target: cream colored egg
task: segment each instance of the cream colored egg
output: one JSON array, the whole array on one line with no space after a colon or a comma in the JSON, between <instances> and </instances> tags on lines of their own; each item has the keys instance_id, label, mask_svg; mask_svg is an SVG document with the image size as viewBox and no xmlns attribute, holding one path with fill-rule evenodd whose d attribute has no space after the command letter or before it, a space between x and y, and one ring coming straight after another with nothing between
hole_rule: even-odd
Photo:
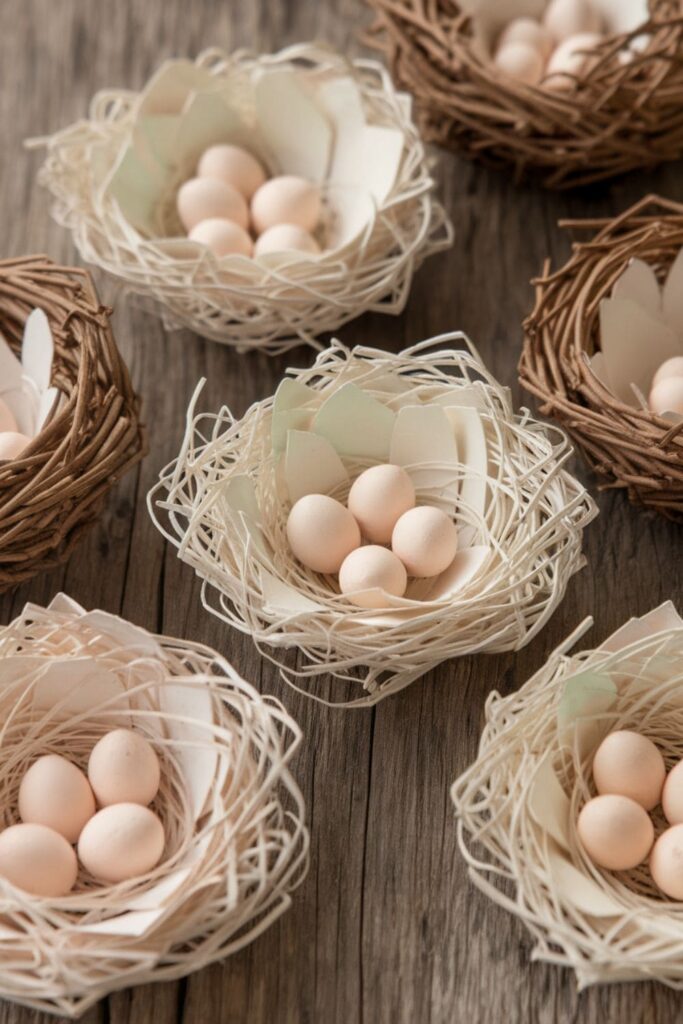
<instances>
[{"instance_id":1,"label":"cream colored egg","mask_svg":"<svg viewBox=\"0 0 683 1024\"><path fill-rule=\"evenodd\" d=\"M661 802L666 819L671 825L683 823L683 761L679 761L667 775L663 788Z\"/></svg>"},{"instance_id":2,"label":"cream colored egg","mask_svg":"<svg viewBox=\"0 0 683 1024\"><path fill-rule=\"evenodd\" d=\"M259 188L253 197L251 207L252 224L259 235L277 224L294 224L309 232L313 232L319 221L321 206L320 190L315 184L301 177L290 175L285 175L272 178Z\"/></svg>"},{"instance_id":3,"label":"cream colored egg","mask_svg":"<svg viewBox=\"0 0 683 1024\"><path fill-rule=\"evenodd\" d=\"M548 62L543 83L544 87L560 91L564 91L572 88L576 81L589 67L593 58L589 53L602 39L602 35L585 33L573 36L563 42L555 49Z\"/></svg>"},{"instance_id":4,"label":"cream colored egg","mask_svg":"<svg viewBox=\"0 0 683 1024\"><path fill-rule=\"evenodd\" d=\"M25 773L19 788L18 805L19 814L23 822L41 824L56 831L71 843L75 843L85 825L95 812L95 799L87 778L77 766L60 755L50 754L37 759Z\"/></svg>"},{"instance_id":5,"label":"cream colored egg","mask_svg":"<svg viewBox=\"0 0 683 1024\"><path fill-rule=\"evenodd\" d=\"M259 256L271 253L297 252L315 255L320 254L320 247L310 233L297 225L293 224L278 224L265 230L256 241L254 248L254 256Z\"/></svg>"},{"instance_id":6,"label":"cream colored egg","mask_svg":"<svg viewBox=\"0 0 683 1024\"><path fill-rule=\"evenodd\" d=\"M683 824L677 824L662 833L658 838L652 850L649 865L651 874L655 883L662 892L674 900L683 901Z\"/></svg>"},{"instance_id":7,"label":"cream colored egg","mask_svg":"<svg viewBox=\"0 0 683 1024\"><path fill-rule=\"evenodd\" d=\"M510 43L524 43L532 46L540 53L544 61L547 60L554 46L553 38L547 28L534 18L528 17L518 17L509 22L498 38L498 49Z\"/></svg>"},{"instance_id":8,"label":"cream colored egg","mask_svg":"<svg viewBox=\"0 0 683 1024\"><path fill-rule=\"evenodd\" d=\"M550 0L543 17L543 24L554 40L559 43L571 37L581 33L599 33L602 28L602 20L599 13L588 0Z\"/></svg>"},{"instance_id":9,"label":"cream colored egg","mask_svg":"<svg viewBox=\"0 0 683 1024\"><path fill-rule=\"evenodd\" d=\"M654 838L654 829L651 819L642 806L629 798L621 795L610 794L597 796L585 804L578 817L577 828L580 839L588 855L597 865L612 870L628 870L643 862L651 849Z\"/></svg>"},{"instance_id":10,"label":"cream colored egg","mask_svg":"<svg viewBox=\"0 0 683 1024\"><path fill-rule=\"evenodd\" d=\"M618 794L629 797L649 811L660 802L666 771L663 757L653 742L646 737L630 730L616 730L606 736L596 751L592 765L593 777L599 794Z\"/></svg>"},{"instance_id":11,"label":"cream colored egg","mask_svg":"<svg viewBox=\"0 0 683 1024\"><path fill-rule=\"evenodd\" d=\"M665 376L652 387L649 397L649 407L655 414L660 415L667 411L683 415L683 376Z\"/></svg>"},{"instance_id":12,"label":"cream colored egg","mask_svg":"<svg viewBox=\"0 0 683 1024\"><path fill-rule=\"evenodd\" d=\"M66 894L75 886L78 870L77 858L72 847L64 837L52 829L40 824L24 823L11 826L0 833L0 875L19 888L34 895L44 897L58 897Z\"/></svg>"},{"instance_id":13,"label":"cream colored egg","mask_svg":"<svg viewBox=\"0 0 683 1024\"><path fill-rule=\"evenodd\" d=\"M106 807L96 813L83 830L78 843L78 856L86 870L95 878L103 882L116 883L143 875L155 867L162 856L165 840L163 827L159 818L148 808L135 803L118 803Z\"/></svg>"},{"instance_id":14,"label":"cream colored egg","mask_svg":"<svg viewBox=\"0 0 683 1024\"><path fill-rule=\"evenodd\" d=\"M347 555L360 545L360 531L356 520L346 507L328 495L310 494L299 499L290 510L286 528L288 542L296 558L308 568L320 573L337 573Z\"/></svg>"},{"instance_id":15,"label":"cream colored egg","mask_svg":"<svg viewBox=\"0 0 683 1024\"><path fill-rule=\"evenodd\" d=\"M189 231L202 221L215 218L231 220L245 230L249 227L249 213L245 199L236 189L224 182L213 178L204 177L190 179L182 184L177 195L177 207L179 216L186 230Z\"/></svg>"},{"instance_id":16,"label":"cream colored egg","mask_svg":"<svg viewBox=\"0 0 683 1024\"><path fill-rule=\"evenodd\" d=\"M652 386L656 385L660 380L673 377L676 378L683 377L683 356L676 356L664 361L653 376Z\"/></svg>"},{"instance_id":17,"label":"cream colored egg","mask_svg":"<svg viewBox=\"0 0 683 1024\"><path fill-rule=\"evenodd\" d=\"M232 221L221 218L209 218L199 222L190 231L188 236L190 240L195 241L207 246L214 254L218 258L236 254L251 257L253 253L253 245L250 235L241 227Z\"/></svg>"},{"instance_id":18,"label":"cream colored egg","mask_svg":"<svg viewBox=\"0 0 683 1024\"><path fill-rule=\"evenodd\" d=\"M535 85L540 81L543 74L544 62L542 55L536 47L529 43L523 42L510 42L501 46L497 51L494 58L494 64L505 74L519 81L529 85Z\"/></svg>"},{"instance_id":19,"label":"cream colored egg","mask_svg":"<svg viewBox=\"0 0 683 1024\"><path fill-rule=\"evenodd\" d=\"M415 490L410 476L402 467L391 464L381 464L367 469L356 478L350 490L347 503L349 509L356 519L365 538L376 544L389 544L397 521L404 513L415 506Z\"/></svg>"},{"instance_id":20,"label":"cream colored egg","mask_svg":"<svg viewBox=\"0 0 683 1024\"><path fill-rule=\"evenodd\" d=\"M431 577L439 574L451 564L456 553L457 545L457 529L452 519L441 510L430 506L419 506L406 512L398 519L392 534L392 549L404 564L409 575L416 577Z\"/></svg>"},{"instance_id":21,"label":"cream colored egg","mask_svg":"<svg viewBox=\"0 0 683 1024\"><path fill-rule=\"evenodd\" d=\"M158 791L160 782L160 763L153 746L138 732L127 729L118 729L104 735L97 743L91 752L88 765L88 779L100 806L126 802L146 806L151 803Z\"/></svg>"},{"instance_id":22,"label":"cream colored egg","mask_svg":"<svg viewBox=\"0 0 683 1024\"><path fill-rule=\"evenodd\" d=\"M12 431L0 432L0 461L14 459L21 455L32 439L23 433Z\"/></svg>"},{"instance_id":23,"label":"cream colored egg","mask_svg":"<svg viewBox=\"0 0 683 1024\"><path fill-rule=\"evenodd\" d=\"M229 144L213 145L205 151L200 159L197 169L197 176L215 178L223 181L239 191L246 200L250 200L254 193L266 181L267 176L260 162L250 153L241 147Z\"/></svg>"},{"instance_id":24,"label":"cream colored egg","mask_svg":"<svg viewBox=\"0 0 683 1024\"><path fill-rule=\"evenodd\" d=\"M4 432L17 433L18 431L18 426L15 417L7 404L0 398L0 433Z\"/></svg>"},{"instance_id":25,"label":"cream colored egg","mask_svg":"<svg viewBox=\"0 0 683 1024\"><path fill-rule=\"evenodd\" d=\"M339 570L339 583L342 594L348 595L351 602L361 607L370 608L379 608L387 606L386 594L401 598L405 593L407 585L407 575L404 565L396 555L386 547L375 545L368 545L357 548L346 557Z\"/></svg>"}]
</instances>

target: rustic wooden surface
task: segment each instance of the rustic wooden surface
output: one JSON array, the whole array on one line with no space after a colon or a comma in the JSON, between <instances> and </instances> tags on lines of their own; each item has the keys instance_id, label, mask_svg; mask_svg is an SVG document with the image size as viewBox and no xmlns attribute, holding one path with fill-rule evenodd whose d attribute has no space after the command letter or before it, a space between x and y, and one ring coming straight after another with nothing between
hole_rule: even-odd
<instances>
[{"instance_id":1,"label":"rustic wooden surface","mask_svg":"<svg viewBox=\"0 0 683 1024\"><path fill-rule=\"evenodd\" d=\"M160 470L177 452L187 400L201 374L210 379L202 401L212 410L225 401L238 413L273 390L286 365L309 363L306 349L281 359L239 355L186 333L168 335L155 319L120 302L115 313L116 334L144 402L152 449L144 464L117 487L102 519L65 567L0 599L0 621L7 622L29 600L44 603L62 589L87 606L122 614L145 627L209 643L228 656L247 679L280 696L304 728L306 741L293 768L309 804L311 870L287 914L249 949L184 981L118 993L85 1015L84 1021L168 1024L299 1024L421 1024L572 1021L637 1022L676 1020L680 997L656 983L593 989L578 996L571 973L531 962L532 944L522 925L486 901L468 882L458 850L448 786L475 756L485 696L494 687L507 693L522 683L562 638L590 613L596 619L588 644L667 598L681 601L681 533L672 524L640 514L614 492L600 496L601 517L587 531L588 566L571 584L566 599L545 631L518 656L482 657L449 663L372 711L335 712L309 702L281 686L271 666L260 661L250 641L201 612L197 582L155 531L145 510L145 496ZM86 114L89 96L102 86L140 87L163 58L195 54L207 45L268 50L314 36L356 53L356 31L367 17L360 0L125 0L107 4L68 0L5 0L0 6L0 123L2 127L0 198L3 255L44 251L56 259L78 262L71 240L48 217L48 196L33 183L40 156L22 150L24 137L49 133ZM680 165L568 197L512 187L508 179L441 153L437 173L458 237L451 252L431 260L416 277L408 307L399 319L369 315L340 331L341 340L393 348L455 327L467 330L490 367L523 403L515 375L522 318L532 303L529 281L547 255L563 257L569 245L555 225L559 216L615 213L650 190L683 201ZM1 1002L0 1024L35 1024L52 1019Z\"/></svg>"}]
</instances>

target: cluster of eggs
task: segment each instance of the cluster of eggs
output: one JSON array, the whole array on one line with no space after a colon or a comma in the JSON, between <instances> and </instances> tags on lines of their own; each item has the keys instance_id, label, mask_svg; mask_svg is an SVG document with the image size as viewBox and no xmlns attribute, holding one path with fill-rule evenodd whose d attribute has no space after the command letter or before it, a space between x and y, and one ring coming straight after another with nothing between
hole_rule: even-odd
<instances>
[{"instance_id":1,"label":"cluster of eggs","mask_svg":"<svg viewBox=\"0 0 683 1024\"><path fill-rule=\"evenodd\" d=\"M550 0L541 21L528 17L516 18L507 25L498 38L493 60L496 67L509 76L530 85L538 85L543 79L543 88L562 90L570 88L575 78L587 68L590 57L588 53L603 38L601 16L588 0Z\"/></svg>"},{"instance_id":2,"label":"cluster of eggs","mask_svg":"<svg viewBox=\"0 0 683 1024\"><path fill-rule=\"evenodd\" d=\"M293 175L283 175L269 178L260 162L249 151L234 145L222 144L210 147L202 155L198 163L195 176L182 184L177 193L177 211L190 239L205 245L219 258L232 254L250 257L293 250L315 256L321 250L313 234L319 223L321 211L320 189L305 178Z\"/></svg>"},{"instance_id":3,"label":"cluster of eggs","mask_svg":"<svg viewBox=\"0 0 683 1024\"><path fill-rule=\"evenodd\" d=\"M0 461L17 458L32 439L19 431L15 417L6 403L0 398Z\"/></svg>"},{"instance_id":4,"label":"cluster of eggs","mask_svg":"<svg viewBox=\"0 0 683 1024\"><path fill-rule=\"evenodd\" d=\"M18 811L21 822L0 831L0 875L24 891L43 897L64 896L76 883L79 861L96 880L114 884L140 875L152 869L160 860L165 842L163 824L149 807L160 786L160 764L154 749L139 733L125 729L117 729L104 735L92 749L86 774L70 761L58 754L48 754L37 759L25 773L19 788Z\"/></svg>"},{"instance_id":5,"label":"cluster of eggs","mask_svg":"<svg viewBox=\"0 0 683 1024\"><path fill-rule=\"evenodd\" d=\"M289 513L286 529L288 541L294 555L302 564L316 572L338 575L340 591L355 605L369 608L382 607L385 603L383 593L398 597L405 595L408 577L433 577L445 570L455 558L457 543L457 529L452 519L440 509L430 506L417 506L414 486L408 473L396 464L380 464L367 469L357 477L350 489L346 506L328 495L310 494L298 499Z\"/></svg>"},{"instance_id":6,"label":"cluster of eggs","mask_svg":"<svg viewBox=\"0 0 683 1024\"><path fill-rule=\"evenodd\" d=\"M674 412L683 415L683 356L678 356L669 359L662 363L653 378L648 401L650 409L655 413L660 415L667 411Z\"/></svg>"},{"instance_id":7,"label":"cluster of eggs","mask_svg":"<svg viewBox=\"0 0 683 1024\"><path fill-rule=\"evenodd\" d=\"M598 795L586 803L579 814L577 828L580 839L590 858L601 867L616 871L632 869L640 864L649 856L649 868L654 882L663 893L676 900L683 900L683 761L679 761L667 774L662 754L651 740L633 731L621 730L610 733L603 741L594 755L592 773ZM654 826L649 814L660 802L665 817L670 826L655 839Z\"/></svg>"}]
</instances>

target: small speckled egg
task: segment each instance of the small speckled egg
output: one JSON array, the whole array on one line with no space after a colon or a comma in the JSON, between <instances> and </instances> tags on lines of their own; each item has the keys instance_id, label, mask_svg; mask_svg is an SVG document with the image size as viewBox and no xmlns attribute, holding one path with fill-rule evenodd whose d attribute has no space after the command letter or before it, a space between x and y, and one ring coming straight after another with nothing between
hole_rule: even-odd
<instances>
[{"instance_id":1,"label":"small speckled egg","mask_svg":"<svg viewBox=\"0 0 683 1024\"><path fill-rule=\"evenodd\" d=\"M601 794L618 794L629 797L649 811L659 803L666 774L665 764L662 755L653 742L646 737L630 730L616 730L605 737L595 753L592 769L597 792Z\"/></svg>"},{"instance_id":2,"label":"small speckled egg","mask_svg":"<svg viewBox=\"0 0 683 1024\"><path fill-rule=\"evenodd\" d=\"M665 376L652 386L649 396L649 406L654 413L660 415L666 412L673 412L683 416L683 376Z\"/></svg>"},{"instance_id":3,"label":"small speckled egg","mask_svg":"<svg viewBox=\"0 0 683 1024\"><path fill-rule=\"evenodd\" d=\"M676 378L683 377L683 356L676 356L664 361L653 376L652 386L656 385L660 380L673 377Z\"/></svg>"},{"instance_id":4,"label":"small speckled egg","mask_svg":"<svg viewBox=\"0 0 683 1024\"><path fill-rule=\"evenodd\" d=\"M599 866L616 871L632 869L646 859L654 840L654 829L651 819L642 806L629 798L621 795L611 794L597 796L585 804L578 817L577 828L580 839L589 857Z\"/></svg>"},{"instance_id":5,"label":"small speckled egg","mask_svg":"<svg viewBox=\"0 0 683 1024\"><path fill-rule=\"evenodd\" d=\"M18 430L16 419L8 406L1 398L0 400L0 432L7 432L16 433Z\"/></svg>"},{"instance_id":6,"label":"small speckled egg","mask_svg":"<svg viewBox=\"0 0 683 1024\"><path fill-rule=\"evenodd\" d=\"M251 257L253 253L253 244L250 236L242 227L232 221L221 218L209 218L199 222L190 231L188 236L190 240L204 244L212 251L217 258L236 254Z\"/></svg>"},{"instance_id":7,"label":"small speckled egg","mask_svg":"<svg viewBox=\"0 0 683 1024\"><path fill-rule=\"evenodd\" d=\"M402 467L391 464L382 464L371 467L360 474L353 483L348 496L348 507L360 526L362 535L368 540L376 544L387 544L391 542L392 533L398 519L407 511L415 506L415 490L410 476Z\"/></svg>"},{"instance_id":8,"label":"small speckled egg","mask_svg":"<svg viewBox=\"0 0 683 1024\"><path fill-rule=\"evenodd\" d=\"M91 752L88 765L88 779L100 806L126 802L147 806L156 797L160 781L160 763L154 748L140 733L127 729L118 729L104 735L97 743Z\"/></svg>"},{"instance_id":9,"label":"small speckled egg","mask_svg":"<svg viewBox=\"0 0 683 1024\"><path fill-rule=\"evenodd\" d=\"M63 896L71 890L76 882L78 867L76 856L72 847L64 837L52 829L40 824L25 823L11 826L0 833L0 875L19 888L36 896L49 897Z\"/></svg>"},{"instance_id":10,"label":"small speckled egg","mask_svg":"<svg viewBox=\"0 0 683 1024\"><path fill-rule=\"evenodd\" d=\"M13 431L0 432L0 460L10 460L18 457L28 445L32 439L22 433Z\"/></svg>"},{"instance_id":11,"label":"small speckled egg","mask_svg":"<svg viewBox=\"0 0 683 1024\"><path fill-rule=\"evenodd\" d=\"M404 564L409 575L416 577L429 577L438 575L450 565L456 553L457 547L457 529L452 519L441 510L430 506L419 506L406 512L398 519L392 534L392 549Z\"/></svg>"},{"instance_id":12,"label":"small speckled egg","mask_svg":"<svg viewBox=\"0 0 683 1024\"><path fill-rule=\"evenodd\" d=\"M245 230L248 228L249 218L248 208L245 199L236 189L224 182L213 178L192 178L182 184L177 195L177 207L179 216L186 230L189 231L202 221L207 219L220 218L232 221Z\"/></svg>"},{"instance_id":13,"label":"small speckled egg","mask_svg":"<svg viewBox=\"0 0 683 1024\"><path fill-rule=\"evenodd\" d=\"M519 81L529 85L534 85L539 82L543 74L544 63L542 55L536 47L529 43L519 41L506 43L499 48L494 57L494 65L505 74Z\"/></svg>"},{"instance_id":14,"label":"small speckled egg","mask_svg":"<svg viewBox=\"0 0 683 1024\"><path fill-rule=\"evenodd\" d=\"M683 823L683 761L679 761L667 775L663 788L661 802L666 819L671 825Z\"/></svg>"},{"instance_id":15,"label":"small speckled egg","mask_svg":"<svg viewBox=\"0 0 683 1024\"><path fill-rule=\"evenodd\" d=\"M523 43L533 46L541 55L543 59L547 60L554 46L553 38L547 28L538 21L530 17L518 17L509 22L498 38L498 49L510 43Z\"/></svg>"},{"instance_id":16,"label":"small speckled egg","mask_svg":"<svg viewBox=\"0 0 683 1024\"><path fill-rule=\"evenodd\" d=\"M297 225L291 224L278 224L265 230L256 241L254 248L254 255L258 257L269 253L298 252L313 255L320 254L320 247L310 233Z\"/></svg>"},{"instance_id":17,"label":"small speckled egg","mask_svg":"<svg viewBox=\"0 0 683 1024\"><path fill-rule=\"evenodd\" d=\"M588 67L592 59L589 53L585 52L594 48L601 40L602 35L586 33L573 36L566 40L557 47L549 59L546 69L543 85L548 88L560 91L571 89L575 83L575 79L581 75Z\"/></svg>"},{"instance_id":18,"label":"small speckled egg","mask_svg":"<svg viewBox=\"0 0 683 1024\"><path fill-rule=\"evenodd\" d=\"M163 827L159 818L148 808L135 803L118 803L106 807L96 813L83 830L78 843L78 856L86 870L96 879L110 883L117 883L144 874L154 868L162 856L165 840Z\"/></svg>"},{"instance_id":19,"label":"small speckled egg","mask_svg":"<svg viewBox=\"0 0 683 1024\"><path fill-rule=\"evenodd\" d=\"M555 41L559 43L579 33L596 33L601 31L602 24L600 15L588 0L550 0L543 17L543 24Z\"/></svg>"},{"instance_id":20,"label":"small speckled egg","mask_svg":"<svg viewBox=\"0 0 683 1024\"><path fill-rule=\"evenodd\" d=\"M651 874L655 883L664 894L675 900L683 901L683 824L677 824L662 833L658 838L652 850L649 865Z\"/></svg>"},{"instance_id":21,"label":"small speckled egg","mask_svg":"<svg viewBox=\"0 0 683 1024\"><path fill-rule=\"evenodd\" d=\"M266 173L257 159L249 152L238 146L227 144L213 145L205 151L200 159L197 169L197 176L213 178L223 181L239 191L246 200L250 200L254 193L266 180Z\"/></svg>"},{"instance_id":22,"label":"small speckled egg","mask_svg":"<svg viewBox=\"0 0 683 1024\"><path fill-rule=\"evenodd\" d=\"M298 176L286 175L272 178L259 188L253 197L251 207L252 224L259 235L277 224L294 224L309 232L313 232L320 218L321 201L319 188L311 182Z\"/></svg>"},{"instance_id":23,"label":"small speckled egg","mask_svg":"<svg viewBox=\"0 0 683 1024\"><path fill-rule=\"evenodd\" d=\"M52 754L38 758L24 775L19 789L18 804L19 814L23 822L40 824L48 827L59 833L70 843L75 843L86 823L95 813L95 799L87 778L78 767L60 755Z\"/></svg>"},{"instance_id":24,"label":"small speckled egg","mask_svg":"<svg viewBox=\"0 0 683 1024\"><path fill-rule=\"evenodd\" d=\"M368 545L357 548L346 557L339 570L339 581L341 593L347 595L352 603L364 608L379 608L387 606L385 594L401 598L405 593L407 582L407 575L404 565L396 555L387 548L377 545Z\"/></svg>"},{"instance_id":25,"label":"small speckled egg","mask_svg":"<svg viewBox=\"0 0 683 1024\"><path fill-rule=\"evenodd\" d=\"M361 538L358 524L349 510L339 502L327 495L309 494L299 499L291 509L286 526L287 538L295 557L305 566L319 573L336 573L349 553L359 547Z\"/></svg>"}]
</instances>

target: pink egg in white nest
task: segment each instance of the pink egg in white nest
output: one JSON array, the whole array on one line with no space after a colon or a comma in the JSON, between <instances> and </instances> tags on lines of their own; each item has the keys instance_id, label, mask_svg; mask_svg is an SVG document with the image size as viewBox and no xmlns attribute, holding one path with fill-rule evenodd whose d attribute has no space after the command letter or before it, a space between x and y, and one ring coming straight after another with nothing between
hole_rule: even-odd
<instances>
[{"instance_id":1,"label":"pink egg in white nest","mask_svg":"<svg viewBox=\"0 0 683 1024\"><path fill-rule=\"evenodd\" d=\"M0 434L0 461L5 460L12 460L19 457L30 443L33 439L24 434L16 431L5 431Z\"/></svg>"},{"instance_id":2,"label":"pink egg in white nest","mask_svg":"<svg viewBox=\"0 0 683 1024\"><path fill-rule=\"evenodd\" d=\"M683 416L683 376L662 376L652 387L649 395L648 402L651 411L658 415L668 412Z\"/></svg>"},{"instance_id":3,"label":"pink egg in white nest","mask_svg":"<svg viewBox=\"0 0 683 1024\"><path fill-rule=\"evenodd\" d=\"M203 244L219 259L231 255L252 256L254 249L251 237L238 223L222 218L208 218L196 224L189 232L188 236L190 240Z\"/></svg>"},{"instance_id":4,"label":"pink egg in white nest","mask_svg":"<svg viewBox=\"0 0 683 1024\"><path fill-rule=\"evenodd\" d=\"M177 208L180 219L187 231L191 231L196 225L205 220L219 218L232 221L246 231L249 224L249 213L246 201L239 191L225 182L214 178L204 177L197 177L184 182L179 188L177 196Z\"/></svg>"},{"instance_id":5,"label":"pink egg in white nest","mask_svg":"<svg viewBox=\"0 0 683 1024\"><path fill-rule=\"evenodd\" d=\"M293 175L281 175L266 181L253 196L251 204L251 219L254 230L259 234L279 224L292 224L312 233L319 222L321 211L321 201L320 188L305 178Z\"/></svg>"},{"instance_id":6,"label":"pink egg in white nest","mask_svg":"<svg viewBox=\"0 0 683 1024\"><path fill-rule=\"evenodd\" d=\"M391 464L379 464L368 469L361 473L352 484L348 497L347 504L359 525L365 539L376 544L389 544L397 521L406 512L415 506L415 488L409 475L402 467Z\"/></svg>"},{"instance_id":7,"label":"pink egg in white nest","mask_svg":"<svg viewBox=\"0 0 683 1024\"><path fill-rule=\"evenodd\" d=\"M407 585L407 572L401 560L388 548L372 544L357 548L346 557L339 570L339 581L341 593L348 596L351 602L361 607L370 608L387 607L386 595L403 598Z\"/></svg>"},{"instance_id":8,"label":"pink egg in white nest","mask_svg":"<svg viewBox=\"0 0 683 1024\"><path fill-rule=\"evenodd\" d=\"M629 870L641 864L649 854L654 840L654 827L648 814L640 804L626 796L614 794L604 794L596 797L586 803L579 814L577 825L579 837L589 857L599 866L616 871Z\"/></svg>"},{"instance_id":9,"label":"pink egg in white nest","mask_svg":"<svg viewBox=\"0 0 683 1024\"><path fill-rule=\"evenodd\" d=\"M361 536L357 522L349 510L337 500L323 494L309 494L299 499L290 510L286 526L287 539L294 556L307 568L320 573L337 573L348 554L360 546Z\"/></svg>"},{"instance_id":10,"label":"pink egg in white nest","mask_svg":"<svg viewBox=\"0 0 683 1024\"><path fill-rule=\"evenodd\" d=\"M248 202L257 190L267 179L267 175L263 167L253 154L239 146L228 144L219 144L208 148L202 155L198 163L196 174L200 178L208 177L220 180L237 189Z\"/></svg>"},{"instance_id":11,"label":"pink egg in white nest","mask_svg":"<svg viewBox=\"0 0 683 1024\"><path fill-rule=\"evenodd\" d=\"M317 242L310 232L295 224L288 224L284 223L275 225L265 230L258 238L254 246L254 256L259 257L267 254L293 252L313 256L319 255L321 250Z\"/></svg>"},{"instance_id":12,"label":"pink egg in white nest","mask_svg":"<svg viewBox=\"0 0 683 1024\"><path fill-rule=\"evenodd\" d=\"M391 548L404 564L409 575L415 577L430 577L438 575L446 569L452 562L457 550L457 529L451 517L441 510L431 506L418 506L407 511L398 519L392 533Z\"/></svg>"}]
</instances>

